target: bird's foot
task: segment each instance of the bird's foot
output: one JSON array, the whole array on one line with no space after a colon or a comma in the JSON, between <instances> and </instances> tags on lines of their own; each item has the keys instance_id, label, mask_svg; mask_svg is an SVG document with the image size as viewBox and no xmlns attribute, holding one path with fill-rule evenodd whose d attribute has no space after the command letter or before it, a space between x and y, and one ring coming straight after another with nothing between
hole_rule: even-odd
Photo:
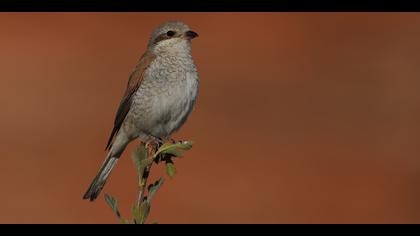
<instances>
[{"instance_id":1,"label":"bird's foot","mask_svg":"<svg viewBox=\"0 0 420 236\"><path fill-rule=\"evenodd\" d=\"M171 139L172 144L181 144L187 141L184 140L179 140L177 141L173 139Z\"/></svg>"},{"instance_id":2,"label":"bird's foot","mask_svg":"<svg viewBox=\"0 0 420 236\"><path fill-rule=\"evenodd\" d=\"M150 140L146 142L146 147L149 147L153 149L157 150L164 144L164 140L163 139L158 137L150 136Z\"/></svg>"}]
</instances>

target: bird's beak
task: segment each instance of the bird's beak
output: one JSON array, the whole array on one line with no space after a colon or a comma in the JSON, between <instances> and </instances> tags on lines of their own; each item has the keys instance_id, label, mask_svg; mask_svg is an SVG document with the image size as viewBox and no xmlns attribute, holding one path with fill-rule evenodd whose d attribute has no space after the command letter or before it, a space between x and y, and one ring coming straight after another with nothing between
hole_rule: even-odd
<instances>
[{"instance_id":1,"label":"bird's beak","mask_svg":"<svg viewBox=\"0 0 420 236\"><path fill-rule=\"evenodd\" d=\"M190 31L185 32L185 36L189 39L191 39L195 38L199 36L196 32L190 30Z\"/></svg>"}]
</instances>

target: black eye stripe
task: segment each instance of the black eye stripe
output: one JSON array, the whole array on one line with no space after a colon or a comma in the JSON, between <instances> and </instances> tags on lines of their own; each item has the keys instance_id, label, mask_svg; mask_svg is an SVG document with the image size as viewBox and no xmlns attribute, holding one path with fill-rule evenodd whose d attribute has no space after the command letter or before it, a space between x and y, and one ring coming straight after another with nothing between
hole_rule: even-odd
<instances>
[{"instance_id":1,"label":"black eye stripe","mask_svg":"<svg viewBox=\"0 0 420 236\"><path fill-rule=\"evenodd\" d=\"M169 31L165 34L170 37L171 37L175 35L175 32L173 31Z\"/></svg>"},{"instance_id":2,"label":"black eye stripe","mask_svg":"<svg viewBox=\"0 0 420 236\"><path fill-rule=\"evenodd\" d=\"M172 38L172 37L176 35L176 32L172 31L168 31L168 32L160 34L160 35L156 37L153 43L156 44L161 41ZM171 35L173 36L170 36Z\"/></svg>"}]
</instances>

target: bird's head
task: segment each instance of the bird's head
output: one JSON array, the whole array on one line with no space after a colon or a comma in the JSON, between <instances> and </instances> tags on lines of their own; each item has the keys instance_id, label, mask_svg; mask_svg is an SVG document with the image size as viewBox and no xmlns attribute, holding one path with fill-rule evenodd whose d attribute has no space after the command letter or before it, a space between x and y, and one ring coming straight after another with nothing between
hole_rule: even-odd
<instances>
[{"instance_id":1,"label":"bird's head","mask_svg":"<svg viewBox=\"0 0 420 236\"><path fill-rule=\"evenodd\" d=\"M198 34L190 29L186 24L180 21L169 21L157 27L152 34L148 45L148 49L155 53L166 52L175 52L173 53L182 52L189 52L191 48L191 40L196 37L198 37Z\"/></svg>"}]
</instances>

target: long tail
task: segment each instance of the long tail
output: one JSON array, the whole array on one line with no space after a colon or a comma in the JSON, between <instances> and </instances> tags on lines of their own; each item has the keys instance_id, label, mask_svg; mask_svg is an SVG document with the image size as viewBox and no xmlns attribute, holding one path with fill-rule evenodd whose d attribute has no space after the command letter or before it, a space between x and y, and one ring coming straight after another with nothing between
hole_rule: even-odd
<instances>
[{"instance_id":1,"label":"long tail","mask_svg":"<svg viewBox=\"0 0 420 236\"><path fill-rule=\"evenodd\" d=\"M119 158L111 156L111 152L110 150L106 159L102 165L98 173L92 182L89 188L85 194L84 193L83 199L89 199L90 201L94 201L98 196L103 188L108 178L111 171L116 164Z\"/></svg>"}]
</instances>

